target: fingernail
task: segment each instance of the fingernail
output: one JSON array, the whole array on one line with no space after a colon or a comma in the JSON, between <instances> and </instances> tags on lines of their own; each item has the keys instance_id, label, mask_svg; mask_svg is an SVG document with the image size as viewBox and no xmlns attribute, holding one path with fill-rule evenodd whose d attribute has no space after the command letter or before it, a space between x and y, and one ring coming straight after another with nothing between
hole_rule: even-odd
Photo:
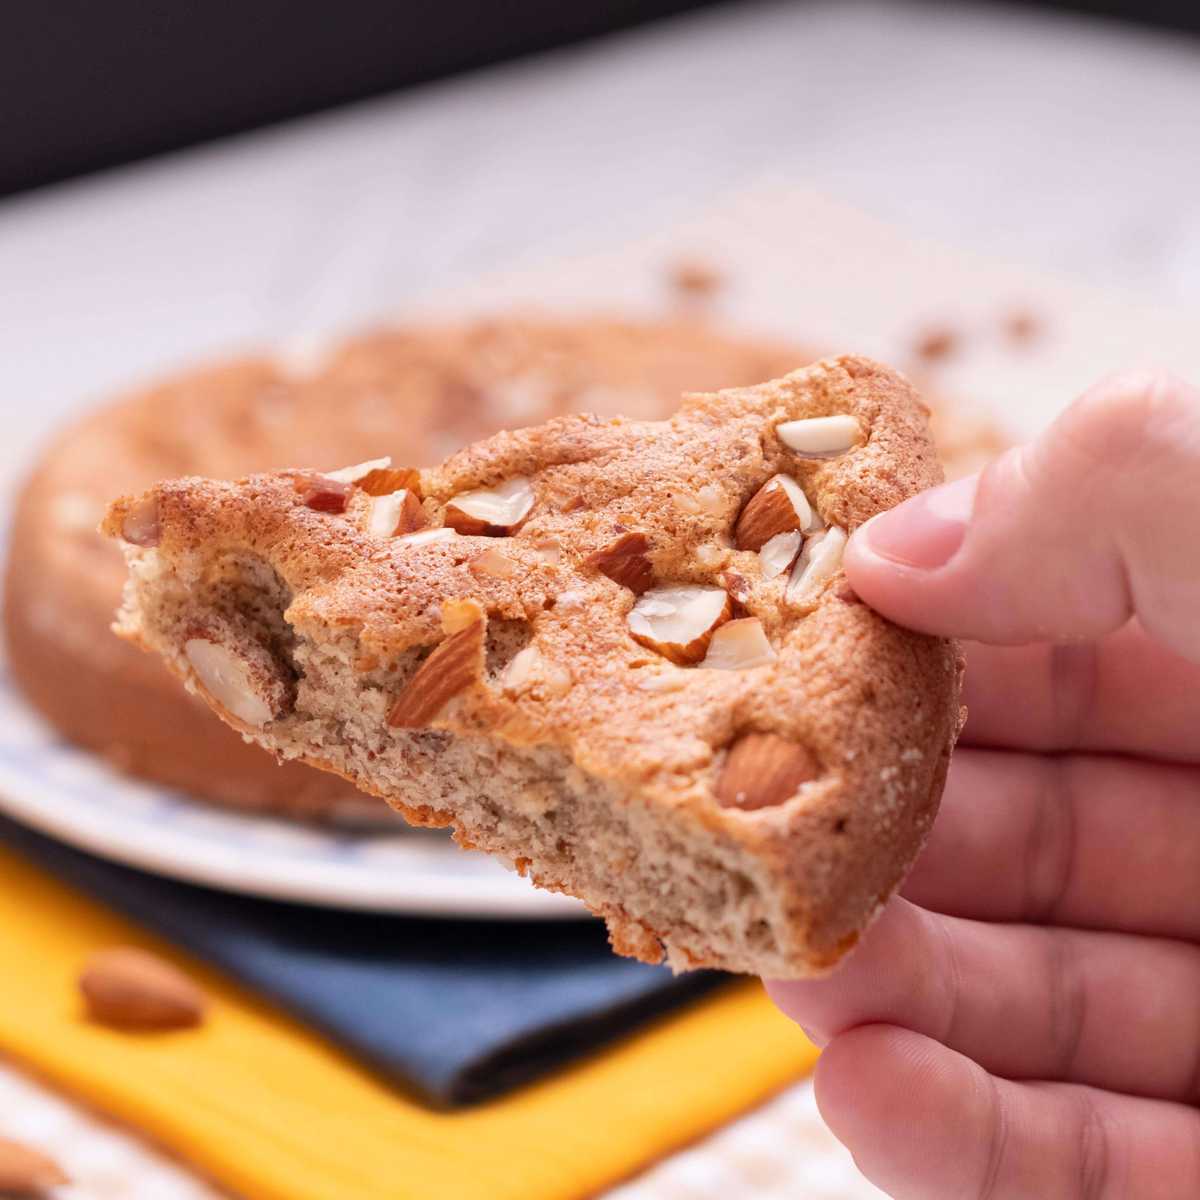
<instances>
[{"instance_id":1,"label":"fingernail","mask_svg":"<svg viewBox=\"0 0 1200 1200\"><path fill-rule=\"evenodd\" d=\"M972 514L979 476L971 476L922 493L898 506L871 519L856 534L873 553L894 563L924 570L936 569L948 563L961 546Z\"/></svg>"}]
</instances>

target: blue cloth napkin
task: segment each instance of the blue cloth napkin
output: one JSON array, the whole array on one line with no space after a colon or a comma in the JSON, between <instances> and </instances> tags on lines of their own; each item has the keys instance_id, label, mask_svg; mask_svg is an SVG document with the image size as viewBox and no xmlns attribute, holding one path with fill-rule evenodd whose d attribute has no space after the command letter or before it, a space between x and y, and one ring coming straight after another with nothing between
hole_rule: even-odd
<instances>
[{"instance_id":1,"label":"blue cloth napkin","mask_svg":"<svg viewBox=\"0 0 1200 1200\"><path fill-rule=\"evenodd\" d=\"M0 838L59 877L210 962L275 1001L374 1068L440 1106L474 1103L521 1084L636 1027L639 1023L712 989L723 977L709 972L674 978L669 971L613 956L600 921L466 921L363 914L246 897L170 880L90 856L0 817Z\"/></svg>"}]
</instances>

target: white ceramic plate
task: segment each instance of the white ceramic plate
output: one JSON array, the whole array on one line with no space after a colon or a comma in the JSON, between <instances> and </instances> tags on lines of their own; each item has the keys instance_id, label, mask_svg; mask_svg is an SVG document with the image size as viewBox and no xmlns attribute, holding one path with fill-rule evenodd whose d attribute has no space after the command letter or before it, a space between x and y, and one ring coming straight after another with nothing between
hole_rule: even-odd
<instances>
[{"instance_id":1,"label":"white ceramic plate","mask_svg":"<svg viewBox=\"0 0 1200 1200\"><path fill-rule=\"evenodd\" d=\"M0 666L0 810L16 820L91 853L159 874L237 892L350 909L481 918L567 918L587 916L579 902L539 890L483 854L458 850L443 831L412 831L397 818L396 829L328 830L267 817L247 816L211 807L182 794L124 777L98 758L65 743L25 705Z\"/></svg>"}]
</instances>

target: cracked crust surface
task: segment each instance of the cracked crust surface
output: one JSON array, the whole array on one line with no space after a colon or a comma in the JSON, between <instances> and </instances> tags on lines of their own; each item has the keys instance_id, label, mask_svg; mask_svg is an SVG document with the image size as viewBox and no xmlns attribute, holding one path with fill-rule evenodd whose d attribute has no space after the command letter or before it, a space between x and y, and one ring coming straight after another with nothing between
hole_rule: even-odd
<instances>
[{"instance_id":1,"label":"cracked crust surface","mask_svg":"<svg viewBox=\"0 0 1200 1200\"><path fill-rule=\"evenodd\" d=\"M960 656L955 644L899 629L856 600L838 568L814 588L788 598L785 575L766 579L758 554L733 548L729 537L745 504L777 472L794 477L825 524L850 530L941 477L923 409L905 379L869 360L848 357L817 364L766 385L691 396L667 422L576 415L478 442L419 476L425 520L438 528L456 496L524 476L531 482L533 507L509 536L453 536L414 542L365 532L373 501L363 488L349 486L342 513L313 508L311 474L294 470L222 483L190 477L114 504L104 530L117 538L136 514L155 513L155 545L126 547L132 574L118 628L155 653L245 735L279 755L338 772L422 824L452 824L460 841L503 857L542 886L571 892L607 919L616 949L642 958L790 978L825 971L850 947L907 871L932 823L959 723ZM739 617L758 619L776 657L742 671L678 665L631 637L627 616L639 596L595 567L595 553L631 530L645 534L654 585L719 587L734 593ZM719 786L733 746L748 735L772 735L817 765L790 794L760 808L721 803ZM863 433L860 443L833 457L805 459L775 433L782 421L850 413ZM213 696L231 680L255 694L266 719L239 720ZM193 644L215 637L230 670L198 679ZM430 710L404 698L419 680L449 689ZM415 724L395 723L400 710L422 714Z\"/></svg>"},{"instance_id":2,"label":"cracked crust surface","mask_svg":"<svg viewBox=\"0 0 1200 1200\"><path fill-rule=\"evenodd\" d=\"M227 805L300 817L377 818L381 808L338 780L295 765L281 767L230 733L152 661L112 638L108 630L126 573L120 555L95 529L112 494L190 472L224 478L301 463L327 468L388 452L402 462L429 465L467 442L513 426L585 409L654 418L672 413L683 391L753 383L795 368L815 356L793 347L722 336L697 321L630 322L598 318L562 321L512 316L457 324L380 330L337 345L305 371L267 357L237 360L184 372L92 412L51 442L21 490L13 523L4 608L11 672L29 699L64 735L132 773Z\"/></svg>"}]
</instances>

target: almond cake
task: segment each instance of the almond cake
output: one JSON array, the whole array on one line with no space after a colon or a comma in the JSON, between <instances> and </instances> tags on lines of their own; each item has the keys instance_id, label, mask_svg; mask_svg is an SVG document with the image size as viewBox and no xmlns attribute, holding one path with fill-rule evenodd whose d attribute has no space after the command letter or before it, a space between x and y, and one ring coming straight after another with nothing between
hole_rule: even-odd
<instances>
[{"instance_id":1,"label":"almond cake","mask_svg":"<svg viewBox=\"0 0 1200 1200\"><path fill-rule=\"evenodd\" d=\"M954 643L897 628L857 600L840 569L845 538L870 517L942 478L923 406L904 377L864 358L821 361L768 384L689 396L668 421L574 415L483 440L420 472L380 459L335 472L299 468L224 482L186 477L114 503L103 530L124 545L131 573L117 631L157 655L229 725L278 756L330 770L389 802L414 824L453 827L459 843L499 856L541 886L576 895L607 921L615 949L647 960L788 978L820 973L838 962L903 878L933 821L960 721L961 654Z\"/></svg>"}]
</instances>

